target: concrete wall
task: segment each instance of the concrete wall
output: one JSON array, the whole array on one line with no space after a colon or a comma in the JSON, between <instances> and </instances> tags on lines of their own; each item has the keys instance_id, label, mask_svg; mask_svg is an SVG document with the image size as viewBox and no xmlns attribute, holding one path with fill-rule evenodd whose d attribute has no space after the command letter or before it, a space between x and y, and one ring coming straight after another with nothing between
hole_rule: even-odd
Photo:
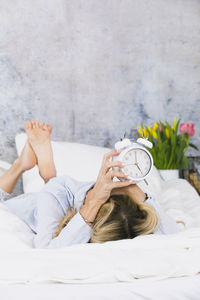
<instances>
[{"instance_id":1,"label":"concrete wall","mask_svg":"<svg viewBox=\"0 0 200 300\"><path fill-rule=\"evenodd\" d=\"M64 0L0 0L0 159L5 159L11 162L15 158L14 137L16 133L22 130L24 121L28 119L37 119L46 121L53 125L54 129L53 136L54 140L65 140L98 145L112 146L116 139L122 135L126 129L129 135L142 121L149 125L158 119L172 121L174 116L183 120L195 122L196 134L192 141L200 146L200 38L200 0L76 0L72 1Z\"/></svg>"}]
</instances>

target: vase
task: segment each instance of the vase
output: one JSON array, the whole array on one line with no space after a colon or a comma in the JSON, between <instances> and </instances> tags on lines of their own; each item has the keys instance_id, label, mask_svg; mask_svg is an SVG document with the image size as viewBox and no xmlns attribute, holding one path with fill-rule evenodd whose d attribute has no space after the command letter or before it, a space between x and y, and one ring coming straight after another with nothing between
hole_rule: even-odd
<instances>
[{"instance_id":1,"label":"vase","mask_svg":"<svg viewBox=\"0 0 200 300\"><path fill-rule=\"evenodd\" d=\"M179 169L168 169L163 170L159 170L160 175L163 180L165 181L177 179L179 178Z\"/></svg>"}]
</instances>

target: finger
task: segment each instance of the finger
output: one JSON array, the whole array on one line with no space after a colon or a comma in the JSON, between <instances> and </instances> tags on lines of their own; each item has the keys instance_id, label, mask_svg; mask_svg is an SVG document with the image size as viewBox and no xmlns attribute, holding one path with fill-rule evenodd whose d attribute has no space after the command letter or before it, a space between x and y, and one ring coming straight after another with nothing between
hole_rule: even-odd
<instances>
[{"instance_id":1,"label":"finger","mask_svg":"<svg viewBox=\"0 0 200 300\"><path fill-rule=\"evenodd\" d=\"M103 158L103 162L105 162L109 160L112 156L116 156L120 154L120 151L118 150L113 150L105 154Z\"/></svg>"},{"instance_id":2,"label":"finger","mask_svg":"<svg viewBox=\"0 0 200 300\"><path fill-rule=\"evenodd\" d=\"M113 150L105 154L104 155L101 167L99 173L98 177L102 177L101 176L106 174L106 170L105 165L107 162L107 161L111 162L109 160L112 156L116 156L120 154L121 151L115 150Z\"/></svg>"},{"instance_id":3,"label":"finger","mask_svg":"<svg viewBox=\"0 0 200 300\"><path fill-rule=\"evenodd\" d=\"M129 176L129 175L121 171L109 171L106 176L112 179L115 177L120 177L125 178Z\"/></svg>"},{"instance_id":4,"label":"finger","mask_svg":"<svg viewBox=\"0 0 200 300\"><path fill-rule=\"evenodd\" d=\"M111 161L113 162L109 162L105 163L105 167L104 168L106 174L108 172L110 168L117 167L121 168L125 167L125 164L119 161Z\"/></svg>"},{"instance_id":5,"label":"finger","mask_svg":"<svg viewBox=\"0 0 200 300\"><path fill-rule=\"evenodd\" d=\"M134 184L132 180L126 180L124 181L113 182L112 184L112 188L119 188L128 186L132 184Z\"/></svg>"}]
</instances>

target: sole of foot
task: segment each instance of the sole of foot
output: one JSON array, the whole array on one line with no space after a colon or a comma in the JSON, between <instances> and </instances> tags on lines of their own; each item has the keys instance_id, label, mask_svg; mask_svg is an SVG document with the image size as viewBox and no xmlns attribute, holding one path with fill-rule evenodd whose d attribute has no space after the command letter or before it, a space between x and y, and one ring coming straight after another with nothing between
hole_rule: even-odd
<instances>
[{"instance_id":1,"label":"sole of foot","mask_svg":"<svg viewBox=\"0 0 200 300\"><path fill-rule=\"evenodd\" d=\"M20 155L17 159L16 161L21 169L22 172L32 169L37 163L37 159L35 154L31 146L28 141L27 141Z\"/></svg>"},{"instance_id":2,"label":"sole of foot","mask_svg":"<svg viewBox=\"0 0 200 300\"><path fill-rule=\"evenodd\" d=\"M52 149L50 135L52 131L52 127L49 125L43 122L35 121L27 121L25 124L25 130L27 134L28 140L36 156L40 175L44 180L46 182L51 178L56 176L56 171L54 162L53 157L53 151Z\"/></svg>"}]
</instances>

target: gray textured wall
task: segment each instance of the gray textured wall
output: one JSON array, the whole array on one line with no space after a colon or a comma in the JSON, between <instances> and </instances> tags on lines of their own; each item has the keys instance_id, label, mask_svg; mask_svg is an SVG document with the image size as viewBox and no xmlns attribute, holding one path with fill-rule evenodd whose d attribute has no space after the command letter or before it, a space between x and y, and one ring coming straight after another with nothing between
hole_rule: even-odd
<instances>
[{"instance_id":1,"label":"gray textured wall","mask_svg":"<svg viewBox=\"0 0 200 300\"><path fill-rule=\"evenodd\" d=\"M115 141L126 130L129 134L142 120L149 124L159 119L172 121L174 116L181 117L183 121L194 121L196 128L196 134L192 141L200 146L200 38L200 0L76 0L72 1L64 0L0 0L0 159L6 159L11 162L16 155L14 144L14 137L16 133L22 130L24 121L28 119L37 119L46 121L54 126L53 139L58 140L65 140L98 145L112 146Z\"/></svg>"}]
</instances>

